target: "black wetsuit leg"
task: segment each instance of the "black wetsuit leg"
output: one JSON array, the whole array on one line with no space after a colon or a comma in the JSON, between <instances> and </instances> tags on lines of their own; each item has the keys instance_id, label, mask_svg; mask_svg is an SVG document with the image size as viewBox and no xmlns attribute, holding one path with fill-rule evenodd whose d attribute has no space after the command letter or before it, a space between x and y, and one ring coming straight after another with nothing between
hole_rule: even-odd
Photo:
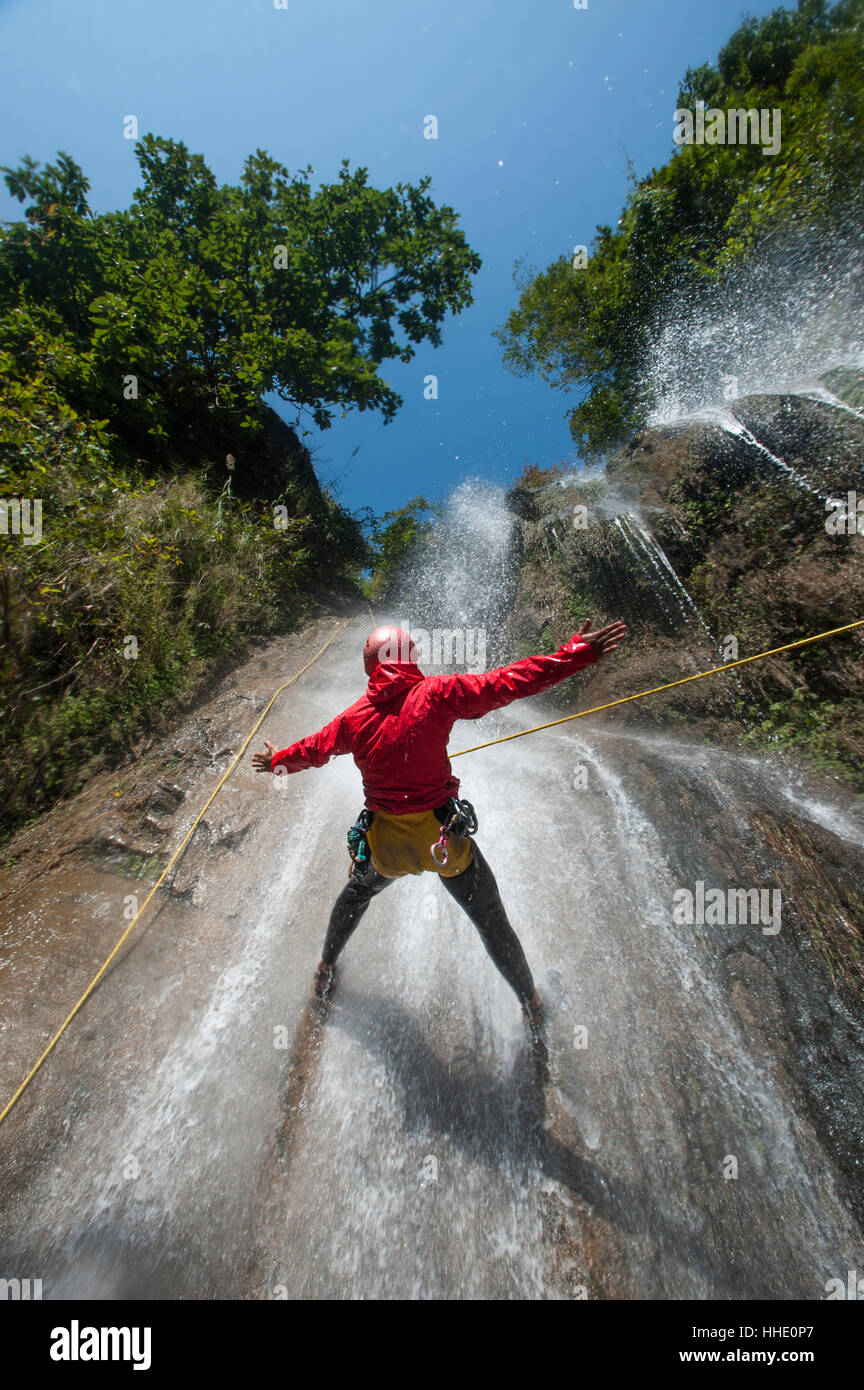
<instances>
[{"instance_id":1,"label":"black wetsuit leg","mask_svg":"<svg viewBox=\"0 0 864 1390\"><path fill-rule=\"evenodd\" d=\"M440 877L443 885L463 908L478 931L485 948L497 968L521 1001L531 1000L535 992L534 981L521 945L506 915L492 870L473 841L473 863L460 874L452 877Z\"/></svg>"},{"instance_id":2,"label":"black wetsuit leg","mask_svg":"<svg viewBox=\"0 0 864 1390\"><path fill-rule=\"evenodd\" d=\"M395 880L381 875L370 865L363 879L352 877L337 899L332 910L321 958L327 965L333 965L364 914L372 898Z\"/></svg>"}]
</instances>

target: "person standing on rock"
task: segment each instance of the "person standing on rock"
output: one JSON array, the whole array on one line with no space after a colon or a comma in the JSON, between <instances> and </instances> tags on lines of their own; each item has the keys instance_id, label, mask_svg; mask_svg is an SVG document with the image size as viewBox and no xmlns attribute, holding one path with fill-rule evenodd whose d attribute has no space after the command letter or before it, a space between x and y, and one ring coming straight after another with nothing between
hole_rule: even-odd
<instances>
[{"instance_id":1,"label":"person standing on rock","mask_svg":"<svg viewBox=\"0 0 864 1390\"><path fill-rule=\"evenodd\" d=\"M364 645L364 665L369 681L363 696L319 731L282 750L265 741L266 752L254 754L253 767L260 772L290 773L325 764L331 757L351 753L364 781L365 809L354 829L352 875L333 907L315 982L315 994L326 999L333 988L336 960L374 897L399 876L434 871L474 924L489 955L522 1004L525 1020L534 1031L542 1025L542 1006L523 949L507 917L491 868L470 835L476 825L470 805L457 799L459 787L447 755L447 744L455 721L477 719L516 700L541 693L614 651L625 635L625 624L616 621L592 634L590 620L552 655L534 655L485 673L424 676L417 664L417 650L405 630L390 626L376 628Z\"/></svg>"}]
</instances>

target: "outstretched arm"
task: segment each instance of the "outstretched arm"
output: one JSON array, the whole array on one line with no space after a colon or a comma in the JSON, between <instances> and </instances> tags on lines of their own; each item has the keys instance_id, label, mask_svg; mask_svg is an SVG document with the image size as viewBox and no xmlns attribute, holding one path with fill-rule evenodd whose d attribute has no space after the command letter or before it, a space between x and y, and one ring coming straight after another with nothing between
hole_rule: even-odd
<instances>
[{"instance_id":1,"label":"outstretched arm","mask_svg":"<svg viewBox=\"0 0 864 1390\"><path fill-rule=\"evenodd\" d=\"M273 772L280 767L287 772L295 772L306 768L323 766L331 757L351 752L350 737L343 716L339 715L321 730L280 751L272 744L264 740L267 753L258 753L253 756L253 768L258 771Z\"/></svg>"},{"instance_id":2,"label":"outstretched arm","mask_svg":"<svg viewBox=\"0 0 864 1390\"><path fill-rule=\"evenodd\" d=\"M252 765L255 770L268 772L272 771L272 760L277 754L277 750L274 745L266 740L264 740L267 753L257 753L253 755Z\"/></svg>"},{"instance_id":3,"label":"outstretched arm","mask_svg":"<svg viewBox=\"0 0 864 1390\"><path fill-rule=\"evenodd\" d=\"M587 666L595 664L603 655L616 649L627 630L621 621L610 624L594 633L590 632L591 624L587 619L580 631L552 655L538 654L486 673L476 674L458 674L442 678L436 701L457 719L476 718L519 699L543 692Z\"/></svg>"}]
</instances>

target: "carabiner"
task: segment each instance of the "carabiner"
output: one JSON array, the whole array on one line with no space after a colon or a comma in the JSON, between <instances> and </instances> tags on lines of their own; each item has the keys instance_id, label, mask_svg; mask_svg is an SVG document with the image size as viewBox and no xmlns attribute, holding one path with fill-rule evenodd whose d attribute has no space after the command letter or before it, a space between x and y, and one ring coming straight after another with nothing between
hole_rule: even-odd
<instances>
[{"instance_id":1,"label":"carabiner","mask_svg":"<svg viewBox=\"0 0 864 1390\"><path fill-rule=\"evenodd\" d=\"M430 846L430 852L435 863L442 867L448 862L448 852L446 836L446 828L442 824L439 840ZM439 858L439 850L442 857Z\"/></svg>"}]
</instances>

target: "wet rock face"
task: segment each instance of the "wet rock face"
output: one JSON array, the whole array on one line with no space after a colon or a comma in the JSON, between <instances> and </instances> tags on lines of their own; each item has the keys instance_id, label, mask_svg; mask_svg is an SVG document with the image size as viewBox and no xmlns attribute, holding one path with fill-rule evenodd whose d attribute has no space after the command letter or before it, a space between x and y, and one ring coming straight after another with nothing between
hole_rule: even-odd
<instances>
[{"instance_id":1,"label":"wet rock face","mask_svg":"<svg viewBox=\"0 0 864 1390\"><path fill-rule=\"evenodd\" d=\"M162 780L157 783L154 789L144 802L142 808L159 815L173 815L186 796L186 791L175 783Z\"/></svg>"},{"instance_id":2,"label":"wet rock face","mask_svg":"<svg viewBox=\"0 0 864 1390\"><path fill-rule=\"evenodd\" d=\"M595 705L864 617L864 540L855 522L854 499L864 497L864 414L851 402L856 383L847 375L813 387L813 394L742 397L700 418L639 432L594 476L571 475L541 488L515 488L507 497L522 540L521 584L510 625L517 651L552 650L590 616L595 624L621 617L630 627L627 650L580 681L582 704ZM792 748L864 789L864 713L860 699L864 666L864 639L856 634L738 669L735 675L693 683L649 702L626 705L612 716L621 722L685 722L698 731L735 739L743 734ZM829 499L853 499L852 521L838 531ZM557 699L573 698L568 688Z\"/></svg>"},{"instance_id":3,"label":"wet rock face","mask_svg":"<svg viewBox=\"0 0 864 1390\"><path fill-rule=\"evenodd\" d=\"M752 397L734 405L734 414L763 445L793 466L798 463L812 483L820 482L827 492L834 493L853 487L860 488L864 477L862 454L864 447L864 419L825 402L793 395Z\"/></svg>"},{"instance_id":4,"label":"wet rock face","mask_svg":"<svg viewBox=\"0 0 864 1390\"><path fill-rule=\"evenodd\" d=\"M295 432L272 408L264 406L261 412L260 428L250 443L246 444L234 434L220 432L203 435L188 443L187 448L197 463L202 459L210 461L212 472L222 483L230 475L233 495L245 498L271 499L282 494L292 515L298 516L324 503L310 454Z\"/></svg>"},{"instance_id":5,"label":"wet rock face","mask_svg":"<svg viewBox=\"0 0 864 1390\"><path fill-rule=\"evenodd\" d=\"M780 897L779 930L766 932L741 921L680 927L696 941L706 973L730 1002L750 1056L816 1129L823 1147L831 1154L846 1199L858 1220L864 1222L864 1196L859 1177L864 1109L861 1026L864 1003L864 899L860 879L862 812L858 798L848 796L849 823L816 821L818 785L809 779L777 777L767 764L699 750L697 746L660 738L635 743L627 786L658 832L677 884L692 884L696 878L723 887L747 883L778 890ZM614 736L603 737L606 756L623 752L625 742L616 750Z\"/></svg>"},{"instance_id":6,"label":"wet rock face","mask_svg":"<svg viewBox=\"0 0 864 1390\"><path fill-rule=\"evenodd\" d=\"M239 455L235 473L237 491L244 496L269 498L282 493L294 498L298 516L311 504L321 503L321 492L309 452L292 429L273 410L267 409L264 414L263 432L254 449L250 449L247 456Z\"/></svg>"}]
</instances>

